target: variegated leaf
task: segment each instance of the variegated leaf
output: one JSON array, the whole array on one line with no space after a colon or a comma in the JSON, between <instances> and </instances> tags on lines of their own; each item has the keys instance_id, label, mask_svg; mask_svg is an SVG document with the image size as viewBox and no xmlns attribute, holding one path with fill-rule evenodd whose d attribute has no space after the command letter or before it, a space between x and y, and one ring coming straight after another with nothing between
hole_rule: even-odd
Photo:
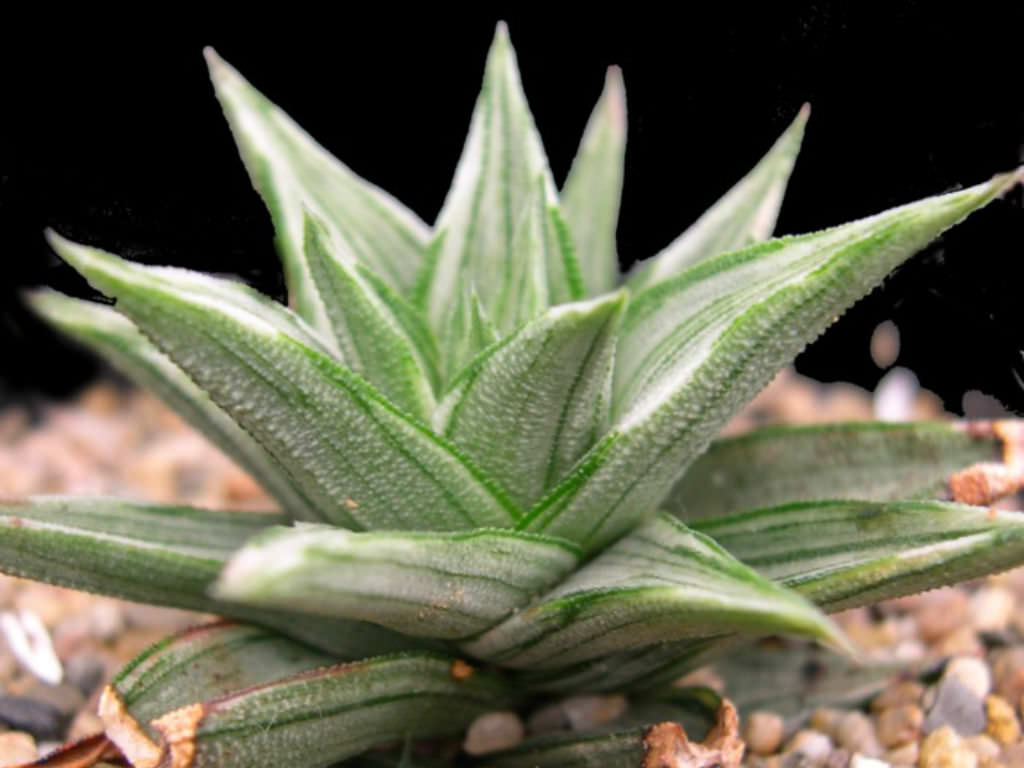
<instances>
[{"instance_id":1,"label":"variegated leaf","mask_svg":"<svg viewBox=\"0 0 1024 768\"><path fill-rule=\"evenodd\" d=\"M596 296L614 289L619 279L619 266L616 247L616 228L622 191L626 138L626 102L621 70L616 66L608 69L603 91L586 127L582 140L561 193L561 201L565 219L574 241L586 296Z\"/></svg>"},{"instance_id":2,"label":"variegated leaf","mask_svg":"<svg viewBox=\"0 0 1024 768\"><path fill-rule=\"evenodd\" d=\"M941 502L914 501L885 503L856 501L823 501L797 503L693 523L696 527L762 574L801 593L830 613L964 581L1013 567L1024 561L1024 514Z\"/></svg>"},{"instance_id":3,"label":"variegated leaf","mask_svg":"<svg viewBox=\"0 0 1024 768\"><path fill-rule=\"evenodd\" d=\"M975 463L999 461L1003 443L993 431L965 423L849 423L792 427L769 427L717 441L693 463L662 505L684 520L720 517L751 509L769 507L796 501L821 498L852 498L871 501L947 496L950 475Z\"/></svg>"},{"instance_id":4,"label":"variegated leaf","mask_svg":"<svg viewBox=\"0 0 1024 768\"><path fill-rule=\"evenodd\" d=\"M233 552L264 527L283 522L282 516L270 513L223 511L133 503L121 500L53 497L0 504L0 568L4 573L62 586L136 601L219 614L271 627L344 658L357 658L370 654L414 647L417 642L377 626L353 621L304 616L288 611L257 608L214 599L207 592Z\"/></svg>"},{"instance_id":5,"label":"variegated leaf","mask_svg":"<svg viewBox=\"0 0 1024 768\"><path fill-rule=\"evenodd\" d=\"M301 525L295 528L272 527L237 552L222 574L214 592L223 599L332 616L366 620L415 636L458 639L475 634L496 624L565 577L578 564L579 550L568 542L503 530L490 529L453 533L393 532L356 533L319 525Z\"/></svg>"},{"instance_id":6,"label":"variegated leaf","mask_svg":"<svg viewBox=\"0 0 1024 768\"><path fill-rule=\"evenodd\" d=\"M152 740L159 734L150 726L151 721L180 707L221 697L252 686L264 684L302 672L336 663L336 658L311 649L276 632L254 626L229 622L219 622L185 630L161 641L143 652L121 671L102 695L99 711L111 736L118 737L132 724L122 718L126 712Z\"/></svg>"},{"instance_id":7,"label":"variegated leaf","mask_svg":"<svg viewBox=\"0 0 1024 768\"><path fill-rule=\"evenodd\" d=\"M133 264L101 251L53 238L54 246L63 257L85 275L97 289L117 298L117 306L286 469L326 521L356 529L391 528L452 529L508 525L517 515L502 493L428 428L399 411L364 380L311 345L282 322L272 322L280 314L301 329L306 325L282 306L261 316L243 302L233 302L235 285L183 270L158 270Z\"/></svg>"},{"instance_id":8,"label":"variegated leaf","mask_svg":"<svg viewBox=\"0 0 1024 768\"><path fill-rule=\"evenodd\" d=\"M129 320L111 308L97 303L71 298L49 290L39 290L29 295L28 300L35 311L57 327L94 350L137 384L153 392L214 444L246 470L295 518L316 521L320 515L291 477L272 456L195 385L184 372L147 340Z\"/></svg>"},{"instance_id":9,"label":"variegated leaf","mask_svg":"<svg viewBox=\"0 0 1024 768\"><path fill-rule=\"evenodd\" d=\"M800 148L810 109L805 103L792 123L755 167L697 220L694 224L661 252L640 265L628 281L630 288L637 291L679 274L691 267L720 254L740 249L769 238L772 234L790 175Z\"/></svg>"},{"instance_id":10,"label":"variegated leaf","mask_svg":"<svg viewBox=\"0 0 1024 768\"><path fill-rule=\"evenodd\" d=\"M344 251L339 255L346 263L359 262L372 269L400 293L409 295L421 268L430 233L426 225L394 198L356 175L318 144L290 118L255 89L208 47L205 52L213 85L254 185L265 201L273 218L293 305L305 319L327 333L330 327L320 292L304 256L304 211L309 211L327 224L332 240Z\"/></svg>"},{"instance_id":11,"label":"variegated leaf","mask_svg":"<svg viewBox=\"0 0 1024 768\"><path fill-rule=\"evenodd\" d=\"M527 508L553 486L606 429L616 329L626 304L625 294L612 294L599 299L555 307L477 357L452 384L434 417L435 430L453 442L506 489L519 508Z\"/></svg>"},{"instance_id":12,"label":"variegated leaf","mask_svg":"<svg viewBox=\"0 0 1024 768\"><path fill-rule=\"evenodd\" d=\"M686 528L676 519L663 514L614 544L539 600L482 635L461 645L469 654L514 668L555 669L613 653L686 638L704 637L734 631L805 634L841 646L845 641L835 627L806 600L763 578L731 556L709 538Z\"/></svg>"},{"instance_id":13,"label":"variegated leaf","mask_svg":"<svg viewBox=\"0 0 1024 768\"><path fill-rule=\"evenodd\" d=\"M578 463L574 472L521 520L520 527L580 541L589 552L600 548L651 515L689 464L706 448L710 436L833 319L930 240L1017 183L1020 175L1012 172L966 190L930 198L824 232L776 240L701 263L676 278L655 285L634 298L624 321L616 354L612 431Z\"/></svg>"},{"instance_id":14,"label":"variegated leaf","mask_svg":"<svg viewBox=\"0 0 1024 768\"><path fill-rule=\"evenodd\" d=\"M546 306L582 297L578 265L558 209L557 197L547 160L522 90L518 69L505 25L499 24L487 61L481 93L475 107L466 144L449 193L434 230L444 235L434 262L428 262L423 282L427 286L426 305L429 318L441 337L442 356L453 343L451 317L462 286L469 281L479 293L485 309L502 333L511 331L525 308ZM538 286L531 268L521 263L515 236L523 215L532 216L527 207L538 209L540 220L526 230L539 236L544 256L544 283ZM457 365L445 364L445 369L452 374ZM541 195L536 199L539 182Z\"/></svg>"},{"instance_id":15,"label":"variegated leaf","mask_svg":"<svg viewBox=\"0 0 1024 768\"><path fill-rule=\"evenodd\" d=\"M359 272L356 264L348 264L338 256L337 250L321 222L306 215L304 222L304 251L307 267L323 301L326 317L339 349L341 362L348 368L362 375L393 403L419 420L428 421L435 405L427 363L419 353L416 345L392 310L393 304L385 302L373 287ZM430 334L429 328L423 327L422 334Z\"/></svg>"},{"instance_id":16,"label":"variegated leaf","mask_svg":"<svg viewBox=\"0 0 1024 768\"><path fill-rule=\"evenodd\" d=\"M277 768L282 765L320 768L358 754L380 743L441 736L462 731L474 718L497 707L508 707L514 700L504 683L487 673L469 668L466 674L453 658L423 652L370 658L363 661L307 671L172 710L149 722L158 738L150 739L136 727L117 742L133 765L139 768L156 768L157 764L195 768Z\"/></svg>"}]
</instances>

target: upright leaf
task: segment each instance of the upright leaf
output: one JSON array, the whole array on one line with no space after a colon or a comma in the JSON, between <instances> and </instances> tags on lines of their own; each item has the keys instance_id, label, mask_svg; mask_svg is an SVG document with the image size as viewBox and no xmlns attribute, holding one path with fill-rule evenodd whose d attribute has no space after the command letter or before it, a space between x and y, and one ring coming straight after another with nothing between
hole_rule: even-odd
<instances>
[{"instance_id":1,"label":"upright leaf","mask_svg":"<svg viewBox=\"0 0 1024 768\"><path fill-rule=\"evenodd\" d=\"M243 303L231 303L231 292L217 280L181 270L156 270L135 265L98 250L54 239L55 248L100 290L117 297L117 306L289 472L325 520L353 529L394 528L452 529L508 525L517 514L501 493L428 428L399 411L364 380L291 333L288 323L274 322L277 314L292 317L282 306L262 317ZM211 283L223 290L205 290Z\"/></svg>"},{"instance_id":2,"label":"upright leaf","mask_svg":"<svg viewBox=\"0 0 1024 768\"><path fill-rule=\"evenodd\" d=\"M420 269L429 236L428 227L393 197L365 181L333 157L275 105L265 98L208 47L205 52L215 90L254 185L265 201L272 216L294 308L308 321L326 332L329 328L320 292L304 255L303 211L309 211L325 222L334 241L344 248L343 259L364 264L386 279L399 293L410 294Z\"/></svg>"},{"instance_id":3,"label":"upright leaf","mask_svg":"<svg viewBox=\"0 0 1024 768\"><path fill-rule=\"evenodd\" d=\"M576 460L592 445L606 427L615 335L626 297L619 294L584 302L564 305L551 309L477 358L455 381L434 417L435 429L449 439L506 488L513 501L524 509L541 497L544 490L560 480Z\"/></svg>"},{"instance_id":4,"label":"upright leaf","mask_svg":"<svg viewBox=\"0 0 1024 768\"><path fill-rule=\"evenodd\" d=\"M459 298L460 286L468 281L475 285L486 310L504 334L513 329L516 306L545 306L581 297L578 265L564 232L559 232L556 194L545 154L524 96L514 55L504 23L499 25L487 61L481 93L475 107L466 144L449 193L434 230L445 234L434 262L428 262L426 307L432 324L442 338L442 354L452 342L450 316ZM521 271L515 247L517 225L535 193L539 178L542 195L533 205L543 206L542 241L546 256L544 290L535 294L539 287ZM506 307L500 320L493 314L498 306Z\"/></svg>"},{"instance_id":5,"label":"upright leaf","mask_svg":"<svg viewBox=\"0 0 1024 768\"><path fill-rule=\"evenodd\" d=\"M386 303L354 266L339 258L322 224L306 215L304 250L309 271L324 301L326 317L339 348L341 361L350 369L362 375L395 404L420 420L427 421L434 406L434 398L426 361L421 357L414 342L392 311L393 304Z\"/></svg>"},{"instance_id":6,"label":"upright leaf","mask_svg":"<svg viewBox=\"0 0 1024 768\"><path fill-rule=\"evenodd\" d=\"M538 594L554 586L577 565L579 549L565 541L505 530L488 529L454 533L394 532L356 533L319 525L303 525L296 528L275 527L264 532L235 554L217 583L216 592L223 599L332 616L366 620L414 636L458 639L483 631L525 605Z\"/></svg>"},{"instance_id":7,"label":"upright leaf","mask_svg":"<svg viewBox=\"0 0 1024 768\"><path fill-rule=\"evenodd\" d=\"M695 265L720 254L740 249L769 238L772 234L788 181L800 148L810 109L805 103L792 123L755 167L708 210L688 229L660 253L640 265L629 279L629 286L637 291L678 274Z\"/></svg>"},{"instance_id":8,"label":"upright leaf","mask_svg":"<svg viewBox=\"0 0 1024 768\"><path fill-rule=\"evenodd\" d=\"M579 462L573 473L522 519L520 527L580 541L589 551L599 549L652 514L690 462L706 448L710 436L834 318L879 282L885 275L943 231L1018 182L1015 172L965 190L927 199L819 233L781 239L709 260L636 296L629 306L617 346L612 431Z\"/></svg>"},{"instance_id":9,"label":"upright leaf","mask_svg":"<svg viewBox=\"0 0 1024 768\"><path fill-rule=\"evenodd\" d=\"M290 475L274 458L227 414L210 400L207 394L197 387L185 373L143 336L129 320L111 308L97 303L74 299L46 289L29 295L29 302L36 311L54 325L93 349L137 384L153 392L255 478L294 518L317 521L319 513Z\"/></svg>"},{"instance_id":10,"label":"upright leaf","mask_svg":"<svg viewBox=\"0 0 1024 768\"><path fill-rule=\"evenodd\" d=\"M270 513L223 511L134 503L120 500L52 497L0 504L0 568L4 573L66 587L136 601L223 615L277 629L342 658L357 658L369 654L414 647L415 641L379 627L361 622L298 615L291 611L260 608L214 599L207 593L231 554L261 529L284 521L280 515Z\"/></svg>"},{"instance_id":11,"label":"upright leaf","mask_svg":"<svg viewBox=\"0 0 1024 768\"><path fill-rule=\"evenodd\" d=\"M976 462L998 461L1002 443L992 431L985 431L960 423L852 423L793 427L769 427L714 442L708 451L696 459L662 505L684 520L718 517L751 509L769 507L796 501L823 498L854 498L871 501L935 497L947 494L950 475Z\"/></svg>"},{"instance_id":12,"label":"upright leaf","mask_svg":"<svg viewBox=\"0 0 1024 768\"><path fill-rule=\"evenodd\" d=\"M807 601L761 577L707 537L690 530L669 515L661 515L616 543L535 603L462 646L469 654L514 668L555 669L621 651L688 638L700 638L738 630L762 634L781 633L804 634L841 645L845 643L835 627Z\"/></svg>"},{"instance_id":13,"label":"upright leaf","mask_svg":"<svg viewBox=\"0 0 1024 768\"><path fill-rule=\"evenodd\" d=\"M561 193L561 201L565 219L574 240L586 296L595 296L612 290L618 282L619 268L616 247L616 228L622 191L626 138L626 103L621 71L618 67L609 67L601 96L588 122L578 150Z\"/></svg>"}]
</instances>

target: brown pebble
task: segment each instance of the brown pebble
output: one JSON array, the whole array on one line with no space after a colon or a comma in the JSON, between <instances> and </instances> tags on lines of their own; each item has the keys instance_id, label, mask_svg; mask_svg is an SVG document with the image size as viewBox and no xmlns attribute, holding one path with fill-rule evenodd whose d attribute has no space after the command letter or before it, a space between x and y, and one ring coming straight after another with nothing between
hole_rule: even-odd
<instances>
[{"instance_id":1,"label":"brown pebble","mask_svg":"<svg viewBox=\"0 0 1024 768\"><path fill-rule=\"evenodd\" d=\"M914 611L914 617L917 622L919 634L924 641L930 643L948 635L966 622L968 614L968 598L962 591L954 588L946 588L923 594Z\"/></svg>"},{"instance_id":2,"label":"brown pebble","mask_svg":"<svg viewBox=\"0 0 1024 768\"><path fill-rule=\"evenodd\" d=\"M781 744L784 734L784 722L781 716L773 712L759 710L751 713L747 718L744 729L743 738L749 750L755 754L766 755L775 752Z\"/></svg>"},{"instance_id":3,"label":"brown pebble","mask_svg":"<svg viewBox=\"0 0 1024 768\"><path fill-rule=\"evenodd\" d=\"M0 732L0 766L13 766L35 760L37 756L37 749L35 740L30 734L18 731Z\"/></svg>"},{"instance_id":4,"label":"brown pebble","mask_svg":"<svg viewBox=\"0 0 1024 768\"><path fill-rule=\"evenodd\" d=\"M969 602L969 611L971 622L976 630L984 632L999 632L1007 628L1014 611L1016 598L1013 592L1008 588L999 586L985 586L972 595Z\"/></svg>"},{"instance_id":5,"label":"brown pebble","mask_svg":"<svg viewBox=\"0 0 1024 768\"><path fill-rule=\"evenodd\" d=\"M999 744L986 734L977 734L964 740L965 745L974 752L982 763L993 760L1000 754L1001 748Z\"/></svg>"},{"instance_id":6,"label":"brown pebble","mask_svg":"<svg viewBox=\"0 0 1024 768\"><path fill-rule=\"evenodd\" d=\"M919 768L978 768L979 760L976 754L966 746L961 738L952 727L947 725L937 729L927 736L921 744L920 755L918 763Z\"/></svg>"},{"instance_id":7,"label":"brown pebble","mask_svg":"<svg viewBox=\"0 0 1024 768\"><path fill-rule=\"evenodd\" d=\"M1013 708L1006 700L997 695L991 695L985 698L985 705L987 717L986 733L998 742L1004 745L1012 744L1020 738L1021 727Z\"/></svg>"},{"instance_id":8,"label":"brown pebble","mask_svg":"<svg viewBox=\"0 0 1024 768\"><path fill-rule=\"evenodd\" d=\"M96 734L104 730L104 726L103 722L98 715L87 709L84 709L77 714L71 724L69 730L67 737L69 741L77 741Z\"/></svg>"},{"instance_id":9,"label":"brown pebble","mask_svg":"<svg viewBox=\"0 0 1024 768\"><path fill-rule=\"evenodd\" d=\"M873 712L879 712L896 707L911 704L920 704L925 690L923 685L915 680L907 680L892 684L872 700L870 707Z\"/></svg>"},{"instance_id":10,"label":"brown pebble","mask_svg":"<svg viewBox=\"0 0 1024 768\"><path fill-rule=\"evenodd\" d=\"M870 717L859 711L852 711L845 714L839 722L836 728L836 740L839 745L847 749L852 753L858 752L868 757L878 757L884 751L878 739L873 722Z\"/></svg>"},{"instance_id":11,"label":"brown pebble","mask_svg":"<svg viewBox=\"0 0 1024 768\"><path fill-rule=\"evenodd\" d=\"M994 691L1008 701L1020 701L1024 693L1024 646L1015 646L994 651L990 656L990 660L994 682Z\"/></svg>"},{"instance_id":12,"label":"brown pebble","mask_svg":"<svg viewBox=\"0 0 1024 768\"><path fill-rule=\"evenodd\" d=\"M937 656L973 656L980 657L985 655L985 647L973 627L964 624L936 642L931 647L931 652Z\"/></svg>"},{"instance_id":13,"label":"brown pebble","mask_svg":"<svg viewBox=\"0 0 1024 768\"><path fill-rule=\"evenodd\" d=\"M879 742L888 749L919 739L924 718L923 710L915 704L906 704L887 709L877 715L877 725L876 729Z\"/></svg>"},{"instance_id":14,"label":"brown pebble","mask_svg":"<svg viewBox=\"0 0 1024 768\"><path fill-rule=\"evenodd\" d=\"M469 754L476 756L512 747L520 743L524 739L525 730L522 722L514 712L491 712L475 718L467 730L462 748Z\"/></svg>"},{"instance_id":15,"label":"brown pebble","mask_svg":"<svg viewBox=\"0 0 1024 768\"><path fill-rule=\"evenodd\" d=\"M835 709L822 707L817 709L811 714L809 722L810 728L823 733L833 738L835 737L839 723L845 715L846 711Z\"/></svg>"},{"instance_id":16,"label":"brown pebble","mask_svg":"<svg viewBox=\"0 0 1024 768\"><path fill-rule=\"evenodd\" d=\"M884 760L894 766L916 766L918 762L920 750L920 744L916 741L911 741L899 747L887 751L883 756Z\"/></svg>"}]
</instances>

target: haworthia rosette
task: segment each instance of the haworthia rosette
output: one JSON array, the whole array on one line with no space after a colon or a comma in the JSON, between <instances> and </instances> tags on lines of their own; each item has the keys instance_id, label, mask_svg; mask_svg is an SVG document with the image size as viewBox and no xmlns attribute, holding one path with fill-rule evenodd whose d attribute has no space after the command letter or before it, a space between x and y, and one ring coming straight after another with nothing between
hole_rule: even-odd
<instances>
[{"instance_id":1,"label":"haworthia rosette","mask_svg":"<svg viewBox=\"0 0 1024 768\"><path fill-rule=\"evenodd\" d=\"M965 190L922 200L869 218L810 235L780 239L712 259L643 292L631 301L619 338L614 379L612 429L580 462L569 477L531 510L519 525L525 529L545 532L582 542L587 550L598 550L651 515L688 465L701 453L725 421L841 312L874 287L888 273L939 234L1018 183L1020 174L1010 173Z\"/></svg>"},{"instance_id":2,"label":"haworthia rosette","mask_svg":"<svg viewBox=\"0 0 1024 768\"><path fill-rule=\"evenodd\" d=\"M873 501L947 496L950 475L978 462L1000 461L1004 442L991 430L965 423L917 423L905 424L869 422L788 427L766 427L743 435L718 440L692 464L662 505L684 520L718 517L751 509L769 507L795 501L823 498L852 498Z\"/></svg>"},{"instance_id":3,"label":"haworthia rosette","mask_svg":"<svg viewBox=\"0 0 1024 768\"><path fill-rule=\"evenodd\" d=\"M561 203L565 219L573 238L586 295L595 296L612 290L618 281L619 269L616 246L616 232L623 180L626 139L626 102L621 70L612 66L608 71L601 96L588 122L574 161L561 192Z\"/></svg>"},{"instance_id":4,"label":"haworthia rosette","mask_svg":"<svg viewBox=\"0 0 1024 768\"><path fill-rule=\"evenodd\" d=\"M318 525L304 525L294 528L275 527L267 530L235 554L220 577L214 593L225 599L261 606L273 606L331 616L367 620L413 636L459 639L482 632L521 608L569 574L579 561L579 550L568 542L494 529L452 533L396 532L356 533Z\"/></svg>"},{"instance_id":5,"label":"haworthia rosette","mask_svg":"<svg viewBox=\"0 0 1024 768\"><path fill-rule=\"evenodd\" d=\"M270 210L294 308L322 331L330 331L321 294L304 255L304 210L325 221L333 242L344 252L339 257L368 266L402 294L410 294L422 263L430 235L428 227L393 197L358 176L332 156L275 105L255 89L209 47L205 52L212 82L254 185Z\"/></svg>"},{"instance_id":6,"label":"haworthia rosette","mask_svg":"<svg viewBox=\"0 0 1024 768\"><path fill-rule=\"evenodd\" d=\"M611 294L596 300L556 306L480 355L456 379L434 416L434 428L457 446L505 488L518 507L526 508L539 499L545 490L559 481L573 464L597 440L607 425L615 335L625 304L625 294Z\"/></svg>"},{"instance_id":7,"label":"haworthia rosette","mask_svg":"<svg viewBox=\"0 0 1024 768\"><path fill-rule=\"evenodd\" d=\"M260 608L213 599L208 592L232 553L263 528L283 521L280 515L254 512L220 511L138 503L104 498L44 497L0 504L0 569L5 573L70 588L137 601L223 615L272 627L343 658L357 658L368 654L415 647L415 641L371 624L351 621L299 615L291 611Z\"/></svg>"},{"instance_id":8,"label":"haworthia rosette","mask_svg":"<svg viewBox=\"0 0 1024 768\"><path fill-rule=\"evenodd\" d=\"M757 633L791 633L809 635L841 646L845 642L836 628L806 600L763 578L731 556L709 538L691 530L665 514L640 527L589 562L540 599L481 636L462 644L467 653L514 668L555 669L616 652L684 638L695 638L739 630Z\"/></svg>"},{"instance_id":9,"label":"haworthia rosette","mask_svg":"<svg viewBox=\"0 0 1024 768\"><path fill-rule=\"evenodd\" d=\"M116 298L118 307L288 471L327 521L356 529L393 528L455 529L508 524L517 517L514 508L490 482L426 426L397 409L362 378L289 333L287 323L272 324L243 305L217 300L203 287L224 282L182 271L156 271L53 236L51 240L60 254L87 277L96 288ZM305 325L281 306L272 314L294 317L294 324Z\"/></svg>"},{"instance_id":10,"label":"haworthia rosette","mask_svg":"<svg viewBox=\"0 0 1024 768\"><path fill-rule=\"evenodd\" d=\"M290 475L271 455L220 408L176 365L141 334L128 319L111 308L97 303L71 298L49 290L39 290L27 297L33 309L51 323L97 352L137 384L154 393L249 473L294 517L305 520L320 519L316 509Z\"/></svg>"},{"instance_id":11,"label":"haworthia rosette","mask_svg":"<svg viewBox=\"0 0 1024 768\"><path fill-rule=\"evenodd\" d=\"M628 281L630 288L637 291L674 276L697 264L723 253L740 249L767 239L772 235L788 181L797 157L810 111L809 105L805 104L791 124L757 165L689 228L659 254L640 264Z\"/></svg>"}]
</instances>

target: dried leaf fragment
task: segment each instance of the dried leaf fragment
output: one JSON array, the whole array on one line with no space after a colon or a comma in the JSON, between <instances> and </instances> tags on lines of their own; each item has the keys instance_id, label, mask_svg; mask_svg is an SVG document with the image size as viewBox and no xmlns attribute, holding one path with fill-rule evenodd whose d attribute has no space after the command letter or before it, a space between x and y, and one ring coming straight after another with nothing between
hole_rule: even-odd
<instances>
[{"instance_id":1,"label":"dried leaf fragment","mask_svg":"<svg viewBox=\"0 0 1024 768\"><path fill-rule=\"evenodd\" d=\"M739 768L745 747L739 736L739 721L735 707L728 699L722 699L717 715L717 722L702 743L694 743L689 740L683 728L676 722L659 723L648 728L644 736L645 758L642 768Z\"/></svg>"}]
</instances>

